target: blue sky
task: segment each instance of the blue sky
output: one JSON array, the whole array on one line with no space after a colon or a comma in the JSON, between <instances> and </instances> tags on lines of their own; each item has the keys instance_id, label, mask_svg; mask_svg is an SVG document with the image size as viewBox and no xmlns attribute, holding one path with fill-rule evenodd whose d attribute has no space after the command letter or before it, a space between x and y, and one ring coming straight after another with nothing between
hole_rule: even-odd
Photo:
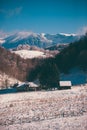
<instances>
[{"instance_id":1,"label":"blue sky","mask_svg":"<svg viewBox=\"0 0 87 130\"><path fill-rule=\"evenodd\" d=\"M87 26L87 0L0 0L0 30L3 31L7 32L20 31L30 31L38 33L44 32L45 33L51 33L51 34L63 32L66 33L75 33L80 29Z\"/></svg>"}]
</instances>

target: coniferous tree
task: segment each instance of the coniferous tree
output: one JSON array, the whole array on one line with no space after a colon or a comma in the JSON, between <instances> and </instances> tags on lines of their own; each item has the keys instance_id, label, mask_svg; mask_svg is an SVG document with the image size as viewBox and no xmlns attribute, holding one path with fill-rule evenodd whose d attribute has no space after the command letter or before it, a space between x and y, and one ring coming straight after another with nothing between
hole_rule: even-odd
<instances>
[{"instance_id":1,"label":"coniferous tree","mask_svg":"<svg viewBox=\"0 0 87 130\"><path fill-rule=\"evenodd\" d=\"M55 63L52 63L48 61L49 62L47 62L44 64L39 77L40 82L44 89L47 89L58 88L59 84L59 71Z\"/></svg>"}]
</instances>

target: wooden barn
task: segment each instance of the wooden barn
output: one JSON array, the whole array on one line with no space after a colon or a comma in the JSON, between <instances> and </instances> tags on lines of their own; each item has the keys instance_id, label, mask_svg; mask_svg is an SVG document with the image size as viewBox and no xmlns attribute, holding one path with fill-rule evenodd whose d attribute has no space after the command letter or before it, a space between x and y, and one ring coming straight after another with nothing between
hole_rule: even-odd
<instances>
[{"instance_id":1,"label":"wooden barn","mask_svg":"<svg viewBox=\"0 0 87 130\"><path fill-rule=\"evenodd\" d=\"M39 86L36 84L32 82L26 82L28 83L25 82L21 84L20 84L16 87L17 91L36 91L40 90Z\"/></svg>"},{"instance_id":2,"label":"wooden barn","mask_svg":"<svg viewBox=\"0 0 87 130\"><path fill-rule=\"evenodd\" d=\"M71 89L72 84L71 81L60 81L59 84L59 90L67 89Z\"/></svg>"}]
</instances>

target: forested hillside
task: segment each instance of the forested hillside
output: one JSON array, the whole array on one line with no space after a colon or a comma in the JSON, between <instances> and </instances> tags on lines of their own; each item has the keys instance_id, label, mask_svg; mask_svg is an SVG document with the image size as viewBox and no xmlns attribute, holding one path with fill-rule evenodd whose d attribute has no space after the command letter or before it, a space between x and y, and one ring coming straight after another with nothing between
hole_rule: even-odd
<instances>
[{"instance_id":1,"label":"forested hillside","mask_svg":"<svg viewBox=\"0 0 87 130\"><path fill-rule=\"evenodd\" d=\"M21 80L22 81L26 81L27 77L28 77L31 70L33 68L37 65L38 61L38 59L31 59L33 60L29 59L25 59L27 60L21 58L21 57L13 53L12 53L9 51L1 47L0 48L0 70L4 73L8 74L8 75L16 78L17 79Z\"/></svg>"},{"instance_id":2,"label":"forested hillside","mask_svg":"<svg viewBox=\"0 0 87 130\"><path fill-rule=\"evenodd\" d=\"M72 69L74 67L79 67L84 70L86 70L87 66L87 34L80 39L80 40L70 44L69 46L61 51L61 54L60 52L57 56L56 54L55 61L55 62L59 68L60 71L64 72L68 72L68 70Z\"/></svg>"}]
</instances>

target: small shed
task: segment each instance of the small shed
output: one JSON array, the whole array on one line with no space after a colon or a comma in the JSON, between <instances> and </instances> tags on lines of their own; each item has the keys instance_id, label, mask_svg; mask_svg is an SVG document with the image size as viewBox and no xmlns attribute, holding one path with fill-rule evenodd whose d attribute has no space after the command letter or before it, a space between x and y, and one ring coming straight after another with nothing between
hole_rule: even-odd
<instances>
[{"instance_id":1,"label":"small shed","mask_svg":"<svg viewBox=\"0 0 87 130\"><path fill-rule=\"evenodd\" d=\"M29 90L34 91L36 91L40 89L38 85L33 82L29 82Z\"/></svg>"},{"instance_id":2,"label":"small shed","mask_svg":"<svg viewBox=\"0 0 87 130\"><path fill-rule=\"evenodd\" d=\"M59 88L60 90L67 89L71 89L72 84L71 81L60 81L59 84Z\"/></svg>"}]
</instances>

